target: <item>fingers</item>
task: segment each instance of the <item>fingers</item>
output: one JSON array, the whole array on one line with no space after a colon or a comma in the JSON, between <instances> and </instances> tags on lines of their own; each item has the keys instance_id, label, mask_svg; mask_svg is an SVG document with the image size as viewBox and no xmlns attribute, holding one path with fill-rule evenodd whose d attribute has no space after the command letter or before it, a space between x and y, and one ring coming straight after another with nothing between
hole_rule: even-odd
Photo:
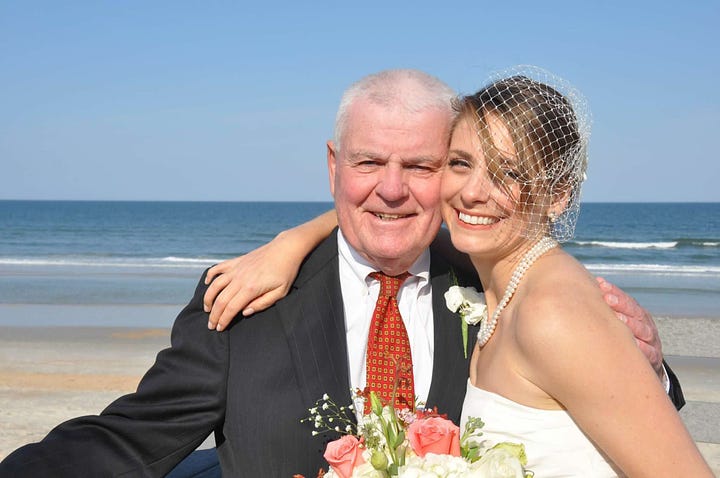
<instances>
[{"instance_id":1,"label":"fingers","mask_svg":"<svg viewBox=\"0 0 720 478\"><path fill-rule=\"evenodd\" d=\"M612 284L605 282L601 287L605 292L604 297L605 301L610 305L617 318L621 321L626 324L636 338L651 344L657 340L657 331L654 323L649 313L638 304L634 299Z\"/></svg>"},{"instance_id":2,"label":"fingers","mask_svg":"<svg viewBox=\"0 0 720 478\"><path fill-rule=\"evenodd\" d=\"M225 273L221 278L226 278L226 284L223 284L224 289L218 294L212 306L208 320L208 328L212 330L222 331L248 302L255 297L251 292L241 286L236 281L232 281Z\"/></svg>"},{"instance_id":3,"label":"fingers","mask_svg":"<svg viewBox=\"0 0 720 478\"><path fill-rule=\"evenodd\" d=\"M266 309L284 297L287 293L283 288L279 287L260 295L257 290L243 290L236 292L234 297L228 303L219 315L216 330L221 331L225 329L235 318L240 312L244 316L248 316Z\"/></svg>"},{"instance_id":4,"label":"fingers","mask_svg":"<svg viewBox=\"0 0 720 478\"><path fill-rule=\"evenodd\" d=\"M217 274L221 274L210 283L203 298L203 307L205 312L210 312L217 297L220 292L223 291L230 281L230 278L225 274L219 273ZM208 283L206 278L206 284ZM209 271L208 274L209 277Z\"/></svg>"},{"instance_id":5,"label":"fingers","mask_svg":"<svg viewBox=\"0 0 720 478\"><path fill-rule=\"evenodd\" d=\"M643 320L643 316L637 316L631 317L620 314L616 314L628 327L634 336L637 345L658 375L662 369L662 362L663 358L662 347L654 322L646 320Z\"/></svg>"},{"instance_id":6,"label":"fingers","mask_svg":"<svg viewBox=\"0 0 720 478\"><path fill-rule=\"evenodd\" d=\"M636 339L636 343L638 347L643 354L648 360L658 376L662 377L663 373L662 360L662 354L658 352L658 350L645 342Z\"/></svg>"},{"instance_id":7,"label":"fingers","mask_svg":"<svg viewBox=\"0 0 720 478\"><path fill-rule=\"evenodd\" d=\"M597 279L605 301L613 310L617 314L622 314L626 316L640 319L641 317L645 315L645 310L630 296L613 284L600 277L597 278Z\"/></svg>"},{"instance_id":8,"label":"fingers","mask_svg":"<svg viewBox=\"0 0 720 478\"><path fill-rule=\"evenodd\" d=\"M244 316L247 316L266 309L284 297L288 293L282 288L278 287L258 297L247 305L242 312Z\"/></svg>"},{"instance_id":9,"label":"fingers","mask_svg":"<svg viewBox=\"0 0 720 478\"><path fill-rule=\"evenodd\" d=\"M655 337L654 328L640 317L636 316L629 316L616 312L616 316L628 327L638 341L639 340L648 343L652 343Z\"/></svg>"},{"instance_id":10,"label":"fingers","mask_svg":"<svg viewBox=\"0 0 720 478\"><path fill-rule=\"evenodd\" d=\"M243 289L233 292L229 288L222 292L225 293L232 294L229 301L216 311L214 306L211 315L215 313L214 317L210 319L210 323L216 322L215 330L219 332L224 330L240 312L244 308L248 301L254 297L254 294L250 294L247 290Z\"/></svg>"},{"instance_id":11,"label":"fingers","mask_svg":"<svg viewBox=\"0 0 720 478\"><path fill-rule=\"evenodd\" d=\"M242 310L244 315L249 315L256 311L263 310L284 296L276 294L271 296L254 285L241 285L237 280L227 279L227 284L224 289L220 292L212 306L208 322L208 328L220 331L224 330L235 318ZM253 310L245 312L251 302L255 302L258 298L263 298ZM229 274L227 274L219 277L225 277Z\"/></svg>"},{"instance_id":12,"label":"fingers","mask_svg":"<svg viewBox=\"0 0 720 478\"><path fill-rule=\"evenodd\" d=\"M225 266L227 261L213 266L208 270L204 282L206 285L211 283L215 277L219 275L224 273L226 269Z\"/></svg>"},{"instance_id":13,"label":"fingers","mask_svg":"<svg viewBox=\"0 0 720 478\"><path fill-rule=\"evenodd\" d=\"M208 329L213 330L217 330L217 326L220 318L226 307L226 303L228 300L227 289L223 289L217 296L217 297L211 305L209 310L208 325ZM205 312L208 312L207 308Z\"/></svg>"}]
</instances>

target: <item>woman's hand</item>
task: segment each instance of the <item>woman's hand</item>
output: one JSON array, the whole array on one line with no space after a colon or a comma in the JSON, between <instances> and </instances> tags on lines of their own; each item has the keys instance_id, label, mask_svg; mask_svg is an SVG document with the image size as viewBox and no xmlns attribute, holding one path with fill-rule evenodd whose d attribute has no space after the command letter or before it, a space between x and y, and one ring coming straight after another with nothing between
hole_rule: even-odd
<instances>
[{"instance_id":1,"label":"woman's hand","mask_svg":"<svg viewBox=\"0 0 720 478\"><path fill-rule=\"evenodd\" d=\"M326 238L337 224L335 211L331 210L305 223L280 233L270 242L242 256L225 261L210 268L204 282L209 285L203 299L205 312L209 312L208 329L222 331L241 311L244 317L268 308L287 294L298 273L302 261L322 240Z\"/></svg>"},{"instance_id":2,"label":"woman's hand","mask_svg":"<svg viewBox=\"0 0 720 478\"><path fill-rule=\"evenodd\" d=\"M297 261L289 260L284 252L276 252L276 248L282 250L280 245L273 241L242 256L225 261L209 269L205 281L209 286L203 299L205 312L210 312L208 328L221 331L241 312L244 317L267 308L285 296L296 276L302 257Z\"/></svg>"}]
</instances>

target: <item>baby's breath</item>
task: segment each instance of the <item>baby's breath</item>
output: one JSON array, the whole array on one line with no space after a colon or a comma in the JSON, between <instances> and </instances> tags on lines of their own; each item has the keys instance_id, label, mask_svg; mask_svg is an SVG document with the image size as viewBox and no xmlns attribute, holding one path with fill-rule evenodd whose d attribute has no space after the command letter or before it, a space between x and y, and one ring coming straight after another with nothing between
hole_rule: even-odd
<instances>
[{"instance_id":1,"label":"baby's breath","mask_svg":"<svg viewBox=\"0 0 720 478\"><path fill-rule=\"evenodd\" d=\"M356 434L356 428L355 424L351 418L354 409L353 405L339 406L325 393L322 398L318 399L312 408L308 408L309 416L301 420L302 423L311 422L314 428L312 432L313 436L326 432L344 432L348 434Z\"/></svg>"}]
</instances>

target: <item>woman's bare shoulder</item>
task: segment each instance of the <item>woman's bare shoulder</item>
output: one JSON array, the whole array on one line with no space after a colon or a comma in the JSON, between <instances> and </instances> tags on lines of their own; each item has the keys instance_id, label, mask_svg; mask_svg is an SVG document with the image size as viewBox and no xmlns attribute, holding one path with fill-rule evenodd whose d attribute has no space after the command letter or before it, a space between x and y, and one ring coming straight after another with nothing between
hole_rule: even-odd
<instances>
[{"instance_id":1,"label":"woman's bare shoulder","mask_svg":"<svg viewBox=\"0 0 720 478\"><path fill-rule=\"evenodd\" d=\"M531 355L541 354L549 358L548 349L564 349L569 351L577 347L583 348L585 343L597 339L599 334L615 333L617 322L614 315L603 299L599 287L594 278L580 263L563 251L540 261L527 274L525 288L516 305L515 313L518 326L516 335L519 346Z\"/></svg>"}]
</instances>

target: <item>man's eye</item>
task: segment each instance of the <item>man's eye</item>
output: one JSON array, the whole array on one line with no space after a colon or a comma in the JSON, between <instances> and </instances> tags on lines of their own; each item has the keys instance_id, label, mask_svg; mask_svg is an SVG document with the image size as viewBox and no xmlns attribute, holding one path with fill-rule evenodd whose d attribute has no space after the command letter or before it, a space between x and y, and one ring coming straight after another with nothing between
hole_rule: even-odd
<instances>
[{"instance_id":1,"label":"man's eye","mask_svg":"<svg viewBox=\"0 0 720 478\"><path fill-rule=\"evenodd\" d=\"M432 168L426 165L420 164L411 164L406 167L409 169L419 171L430 171Z\"/></svg>"}]
</instances>

